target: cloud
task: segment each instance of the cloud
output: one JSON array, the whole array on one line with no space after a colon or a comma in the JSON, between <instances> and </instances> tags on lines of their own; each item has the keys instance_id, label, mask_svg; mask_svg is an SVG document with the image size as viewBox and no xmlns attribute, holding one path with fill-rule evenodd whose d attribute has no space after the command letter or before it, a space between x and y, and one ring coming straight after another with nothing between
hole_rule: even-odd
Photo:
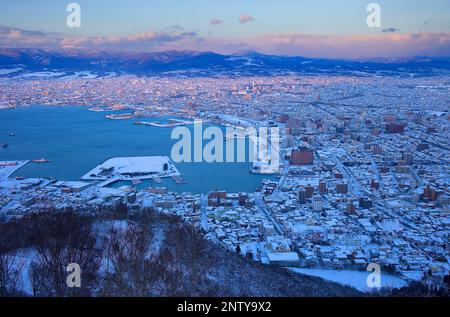
<instances>
[{"instance_id":1,"label":"cloud","mask_svg":"<svg viewBox=\"0 0 450 317\"><path fill-rule=\"evenodd\" d=\"M91 37L78 37L64 38L59 45L64 48L94 48L103 49L126 50L134 50L141 51L158 49L172 43L179 43L180 45L184 42L188 41L197 42L198 35L195 31L167 32L160 32L150 31L148 32L142 32L126 36L113 36Z\"/></svg>"},{"instance_id":2,"label":"cloud","mask_svg":"<svg viewBox=\"0 0 450 317\"><path fill-rule=\"evenodd\" d=\"M60 39L56 33L49 33L38 31L29 31L18 28L8 27L4 26L0 26L0 46L7 46L28 47L32 47L41 45L52 46L57 46Z\"/></svg>"},{"instance_id":3,"label":"cloud","mask_svg":"<svg viewBox=\"0 0 450 317\"><path fill-rule=\"evenodd\" d=\"M254 19L250 14L244 13L245 14L241 14L241 16L239 18L239 22L242 24L249 22L254 21Z\"/></svg>"},{"instance_id":4,"label":"cloud","mask_svg":"<svg viewBox=\"0 0 450 317\"><path fill-rule=\"evenodd\" d=\"M390 27L392 28L383 29L382 32L385 33L391 33L398 32L401 30L396 28Z\"/></svg>"},{"instance_id":5,"label":"cloud","mask_svg":"<svg viewBox=\"0 0 450 317\"><path fill-rule=\"evenodd\" d=\"M140 52L178 50L209 51L227 54L235 53L241 51L256 51L267 54L344 59L364 59L380 57L388 58L422 56L450 56L450 33L410 33L384 32L356 35L317 35L293 33L267 34L244 39L240 38L222 38L209 36L204 37L194 30L188 30L178 26L171 26L158 31L137 32L126 36L97 36L93 37L81 36L68 36L63 34L32 31L0 26L0 47L33 48L59 49L64 48L91 49Z\"/></svg>"},{"instance_id":6,"label":"cloud","mask_svg":"<svg viewBox=\"0 0 450 317\"><path fill-rule=\"evenodd\" d=\"M209 23L212 25L218 25L223 23L223 21L217 18L212 18L214 19L211 19Z\"/></svg>"},{"instance_id":7,"label":"cloud","mask_svg":"<svg viewBox=\"0 0 450 317\"><path fill-rule=\"evenodd\" d=\"M292 33L290 34L278 34L266 35L256 41L253 45L255 50L271 54L280 54L313 57L335 58L344 59L363 59L381 57L389 58L396 57L431 56L450 56L450 33L410 33L406 34L392 33L379 33L360 35L330 36L299 34Z\"/></svg>"}]
</instances>

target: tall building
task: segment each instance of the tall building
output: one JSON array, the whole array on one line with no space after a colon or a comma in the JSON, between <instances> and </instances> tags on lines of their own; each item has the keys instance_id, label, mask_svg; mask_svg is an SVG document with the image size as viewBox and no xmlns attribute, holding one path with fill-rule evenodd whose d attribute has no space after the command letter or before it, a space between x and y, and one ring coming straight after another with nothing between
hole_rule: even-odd
<instances>
[{"instance_id":1,"label":"tall building","mask_svg":"<svg viewBox=\"0 0 450 317\"><path fill-rule=\"evenodd\" d=\"M227 201L227 193L224 191L217 191L215 192L210 192L208 196L208 206L219 206Z\"/></svg>"},{"instance_id":2,"label":"tall building","mask_svg":"<svg viewBox=\"0 0 450 317\"><path fill-rule=\"evenodd\" d=\"M383 152L382 147L379 145L373 145L372 148L372 153L375 155L381 155Z\"/></svg>"},{"instance_id":3,"label":"tall building","mask_svg":"<svg viewBox=\"0 0 450 317\"><path fill-rule=\"evenodd\" d=\"M298 166L305 165L309 165L313 164L314 158L313 150L309 148L305 147L302 147L296 150L292 150L291 155L291 163L294 165L300 165Z\"/></svg>"},{"instance_id":4,"label":"tall building","mask_svg":"<svg viewBox=\"0 0 450 317\"><path fill-rule=\"evenodd\" d=\"M350 201L347 206L346 209L347 214L352 215L356 214L356 210L357 210L355 205Z\"/></svg>"},{"instance_id":5,"label":"tall building","mask_svg":"<svg viewBox=\"0 0 450 317\"><path fill-rule=\"evenodd\" d=\"M324 182L319 182L319 187L318 189L321 194L325 194L328 193L327 184Z\"/></svg>"},{"instance_id":6,"label":"tall building","mask_svg":"<svg viewBox=\"0 0 450 317\"><path fill-rule=\"evenodd\" d=\"M312 200L312 204L313 210L319 212L323 210L323 201L321 196L314 196Z\"/></svg>"},{"instance_id":7,"label":"tall building","mask_svg":"<svg viewBox=\"0 0 450 317\"><path fill-rule=\"evenodd\" d=\"M436 190L435 190L428 185L424 188L423 194L423 198L430 201L436 201L438 197Z\"/></svg>"},{"instance_id":8,"label":"tall building","mask_svg":"<svg viewBox=\"0 0 450 317\"><path fill-rule=\"evenodd\" d=\"M244 193L239 193L238 200L240 206L245 206L248 199L248 194Z\"/></svg>"},{"instance_id":9,"label":"tall building","mask_svg":"<svg viewBox=\"0 0 450 317\"><path fill-rule=\"evenodd\" d=\"M306 191L304 188L300 188L298 192L298 199L297 199L299 204L306 204L307 200L307 196Z\"/></svg>"},{"instance_id":10,"label":"tall building","mask_svg":"<svg viewBox=\"0 0 450 317\"><path fill-rule=\"evenodd\" d=\"M379 181L376 180L372 180L371 183L371 188L374 189L378 190L380 186Z\"/></svg>"},{"instance_id":11,"label":"tall building","mask_svg":"<svg viewBox=\"0 0 450 317\"><path fill-rule=\"evenodd\" d=\"M363 208L364 209L368 209L372 208L373 204L371 200L369 198L365 197L359 199L359 207Z\"/></svg>"},{"instance_id":12,"label":"tall building","mask_svg":"<svg viewBox=\"0 0 450 317\"><path fill-rule=\"evenodd\" d=\"M348 184L346 183L338 183L336 186L336 190L338 194L348 194Z\"/></svg>"},{"instance_id":13,"label":"tall building","mask_svg":"<svg viewBox=\"0 0 450 317\"><path fill-rule=\"evenodd\" d=\"M308 185L304 187L304 188L306 192L306 197L308 198L312 198L314 194L314 187L312 185Z\"/></svg>"}]
</instances>

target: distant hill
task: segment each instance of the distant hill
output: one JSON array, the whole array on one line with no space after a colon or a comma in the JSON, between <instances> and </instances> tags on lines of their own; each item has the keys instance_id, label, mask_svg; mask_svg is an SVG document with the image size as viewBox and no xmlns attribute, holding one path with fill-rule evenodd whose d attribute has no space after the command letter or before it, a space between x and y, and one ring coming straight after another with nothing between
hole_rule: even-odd
<instances>
[{"instance_id":1,"label":"distant hill","mask_svg":"<svg viewBox=\"0 0 450 317\"><path fill-rule=\"evenodd\" d=\"M258 76L293 74L373 76L419 76L450 75L450 58L436 58L420 57L405 59L379 59L360 61L321 59L298 57L265 55L254 52L248 52L230 55L225 55L209 52L177 51L150 53L129 53L83 50L67 50L57 51L30 49L13 49L5 48L0 50L0 76L7 77L15 77L34 72L51 72L60 74L46 74L50 77L55 78L71 75L86 76L75 73L82 72L89 72L96 76L102 76L124 74L130 74L144 76ZM46 73L39 76L45 77Z\"/></svg>"}]
</instances>

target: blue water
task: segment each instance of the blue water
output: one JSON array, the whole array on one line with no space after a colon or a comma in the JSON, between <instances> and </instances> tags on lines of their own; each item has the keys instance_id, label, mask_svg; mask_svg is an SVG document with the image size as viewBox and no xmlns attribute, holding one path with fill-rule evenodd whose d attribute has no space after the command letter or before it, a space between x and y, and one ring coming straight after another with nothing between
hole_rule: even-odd
<instances>
[{"instance_id":1,"label":"blue water","mask_svg":"<svg viewBox=\"0 0 450 317\"><path fill-rule=\"evenodd\" d=\"M60 180L77 180L91 169L112 157L135 156L156 156L165 155L170 157L171 148L178 140L171 140L170 136L172 129L146 126L138 126L133 124L136 120L165 122L164 118L143 118L127 120L110 120L103 117L109 112L96 112L88 111L86 107L66 107L34 106L30 107L0 110L0 143L10 143L7 149L0 148L0 160L30 160L44 158L52 161L44 165L31 163L16 172L15 176L34 177L53 177ZM177 185L170 179L165 179L162 185L153 185L159 187L164 186L173 191L182 192L205 193L211 190L225 190L229 192L248 191L253 191L260 186L262 180L268 176L249 174L250 163L175 163L176 166L188 184ZM151 186L151 182L144 182L139 188ZM9 134L15 132L15 137Z\"/></svg>"}]
</instances>

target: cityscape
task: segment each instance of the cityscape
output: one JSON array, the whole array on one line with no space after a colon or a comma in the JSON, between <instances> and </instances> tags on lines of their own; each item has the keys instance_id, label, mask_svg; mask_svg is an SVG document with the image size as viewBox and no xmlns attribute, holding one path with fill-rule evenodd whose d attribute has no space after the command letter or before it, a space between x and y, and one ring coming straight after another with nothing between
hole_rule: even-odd
<instances>
[{"instance_id":1,"label":"cityscape","mask_svg":"<svg viewBox=\"0 0 450 317\"><path fill-rule=\"evenodd\" d=\"M274 267L284 278L310 276L337 285L330 293L305 292L305 296L415 296L448 296L450 264L450 111L450 47L447 42L447 55L388 60L323 59L313 56L302 58L270 55L253 51L237 54L175 51L137 55L118 52L103 58L102 51L56 51L45 48L0 48L0 221L6 228L51 210L62 213L70 211L93 220L93 225L119 234L122 227L134 226L143 215L150 213L162 223L153 233L156 237L170 217L196 231L206 243L259 268ZM32 244L15 248L4 254L22 262L20 295L62 295L37 290L32 256L44 251ZM275 168L265 168L264 162L246 157L254 144L252 137L232 133L264 128L278 132L276 143L269 141L268 151L278 164ZM180 139L176 131L187 131L190 140L199 131L201 160L196 161L196 145L180 156L189 158L183 161L174 157L174 147ZM210 163L203 155L213 146L215 159ZM111 211L126 213L120 218L108 218ZM245 153L234 152L240 141L245 145ZM424 293L400 293L414 288L423 288ZM208 135L208 129L216 127L220 137ZM228 154L244 158L228 164ZM148 296L180 294L149 291ZM262 291L246 290L247 294L267 294ZM368 277L381 271L381 280ZM228 293L240 297L242 289ZM187 296L206 295L200 291ZM103 291L107 296L120 294Z\"/></svg>"}]
</instances>

